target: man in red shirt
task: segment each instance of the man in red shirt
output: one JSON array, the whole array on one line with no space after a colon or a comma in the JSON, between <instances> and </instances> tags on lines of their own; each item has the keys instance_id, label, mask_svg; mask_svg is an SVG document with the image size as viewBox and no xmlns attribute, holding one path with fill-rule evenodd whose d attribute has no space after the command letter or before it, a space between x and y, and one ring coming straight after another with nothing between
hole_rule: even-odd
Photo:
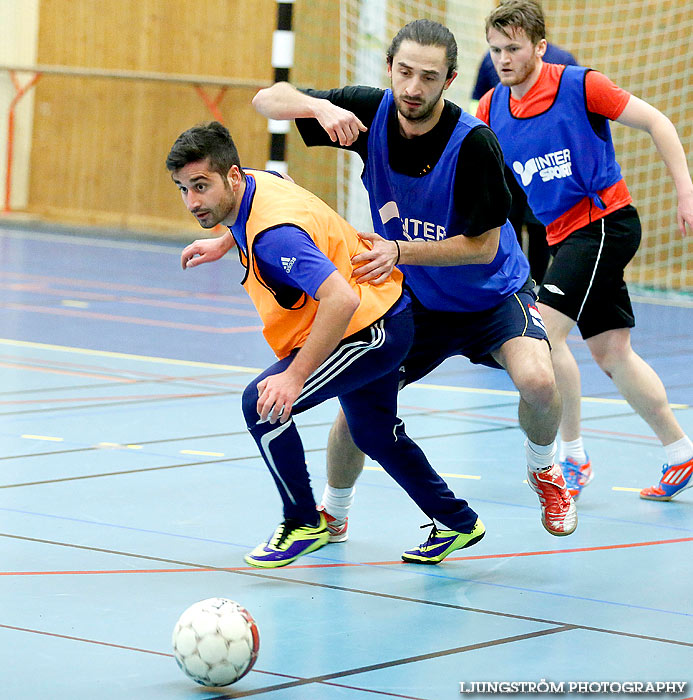
<instances>
[{"instance_id":1,"label":"man in red shirt","mask_svg":"<svg viewBox=\"0 0 693 700\"><path fill-rule=\"evenodd\" d=\"M615 85L601 73L580 67L546 64L542 60L546 47L544 18L540 6L532 0L506 0L486 20L486 33L493 62L501 84L482 97L476 115L495 130L507 161L528 197L530 207L547 228L547 237L554 259L539 291L539 306L549 334L556 378L563 401L561 467L574 498L593 477L580 432L580 373L565 339L576 323L597 364L612 379L623 396L653 429L665 448L667 459L659 484L642 490L641 497L652 500L669 500L693 483L693 443L683 432L669 406L663 384L654 371L630 346L630 330L635 322L623 271L636 252L641 238L640 221L615 159L608 121L612 120L649 133L672 177L678 194L677 224L682 235L693 226L693 187L683 148L672 123L659 110Z\"/></svg>"}]
</instances>

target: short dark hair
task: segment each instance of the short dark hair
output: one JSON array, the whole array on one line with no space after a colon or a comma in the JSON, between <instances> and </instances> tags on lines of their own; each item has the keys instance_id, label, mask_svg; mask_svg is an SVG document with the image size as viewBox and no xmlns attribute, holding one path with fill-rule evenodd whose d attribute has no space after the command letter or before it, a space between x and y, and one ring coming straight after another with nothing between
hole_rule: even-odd
<instances>
[{"instance_id":1,"label":"short dark hair","mask_svg":"<svg viewBox=\"0 0 693 700\"><path fill-rule=\"evenodd\" d=\"M486 36L491 28L495 29L509 37L509 30L516 29L522 29L534 46L546 37L545 19L540 4L534 0L502 0L498 7L490 13L486 20L485 26Z\"/></svg>"},{"instance_id":2,"label":"short dark hair","mask_svg":"<svg viewBox=\"0 0 693 700\"><path fill-rule=\"evenodd\" d=\"M210 169L225 178L233 165L241 169L240 159L236 147L228 130L220 122L214 121L191 127L180 135L174 143L166 159L166 168L172 172L178 170L189 163L209 159Z\"/></svg>"},{"instance_id":3,"label":"short dark hair","mask_svg":"<svg viewBox=\"0 0 693 700\"><path fill-rule=\"evenodd\" d=\"M453 75L457 67L457 44L454 36L448 28L437 22L426 19L419 19L409 23L401 29L393 39L386 55L388 65L392 67L394 57L404 40L410 40L424 46L437 46L444 47L446 51L447 71L447 80Z\"/></svg>"}]
</instances>

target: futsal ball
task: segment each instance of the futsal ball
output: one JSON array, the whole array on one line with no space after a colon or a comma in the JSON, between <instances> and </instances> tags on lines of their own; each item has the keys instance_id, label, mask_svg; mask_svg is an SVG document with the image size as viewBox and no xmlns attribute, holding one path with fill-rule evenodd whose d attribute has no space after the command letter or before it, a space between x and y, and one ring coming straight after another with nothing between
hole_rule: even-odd
<instances>
[{"instance_id":1,"label":"futsal ball","mask_svg":"<svg viewBox=\"0 0 693 700\"><path fill-rule=\"evenodd\" d=\"M259 649L259 633L254 620L246 609L234 601L223 598L211 598L197 602L184 611L175 626L172 638L175 659L182 671L200 685L217 687L228 685L237 681L249 672L255 663Z\"/></svg>"}]
</instances>

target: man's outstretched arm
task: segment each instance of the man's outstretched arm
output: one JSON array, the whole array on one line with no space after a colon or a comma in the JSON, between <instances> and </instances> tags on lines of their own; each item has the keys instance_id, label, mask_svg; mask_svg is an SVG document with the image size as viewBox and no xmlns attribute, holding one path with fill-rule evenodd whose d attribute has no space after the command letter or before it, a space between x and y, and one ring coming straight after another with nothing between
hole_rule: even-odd
<instances>
[{"instance_id":1,"label":"man's outstretched arm","mask_svg":"<svg viewBox=\"0 0 693 700\"><path fill-rule=\"evenodd\" d=\"M676 187L678 200L677 217L678 228L682 235L687 235L686 226L693 232L693 187L684 150L675 128L671 121L660 111L648 103L632 95L623 111L616 121L630 127L642 130L649 133L658 151L669 171Z\"/></svg>"},{"instance_id":2,"label":"man's outstretched arm","mask_svg":"<svg viewBox=\"0 0 693 700\"><path fill-rule=\"evenodd\" d=\"M355 114L334 104L328 100L311 96L300 91L287 82L279 82L270 87L260 90L252 100L253 107L261 114L269 119L282 120L304 118L315 118L330 137L332 142L338 142L340 146L350 146L355 142L361 132L368 130Z\"/></svg>"}]
</instances>

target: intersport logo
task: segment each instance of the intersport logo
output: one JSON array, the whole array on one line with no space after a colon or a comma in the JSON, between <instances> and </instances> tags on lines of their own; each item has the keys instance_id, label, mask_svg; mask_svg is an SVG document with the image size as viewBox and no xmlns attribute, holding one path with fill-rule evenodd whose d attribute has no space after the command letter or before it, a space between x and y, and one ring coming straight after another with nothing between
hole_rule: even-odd
<instances>
[{"instance_id":1,"label":"intersport logo","mask_svg":"<svg viewBox=\"0 0 693 700\"><path fill-rule=\"evenodd\" d=\"M563 149L558 151L535 157L529 159L524 165L518 161L513 162L513 169L521 178L522 185L525 187L530 184L535 174L538 172L543 182L547 182L556 178L564 178L572 175L572 165L570 149Z\"/></svg>"}]
</instances>

